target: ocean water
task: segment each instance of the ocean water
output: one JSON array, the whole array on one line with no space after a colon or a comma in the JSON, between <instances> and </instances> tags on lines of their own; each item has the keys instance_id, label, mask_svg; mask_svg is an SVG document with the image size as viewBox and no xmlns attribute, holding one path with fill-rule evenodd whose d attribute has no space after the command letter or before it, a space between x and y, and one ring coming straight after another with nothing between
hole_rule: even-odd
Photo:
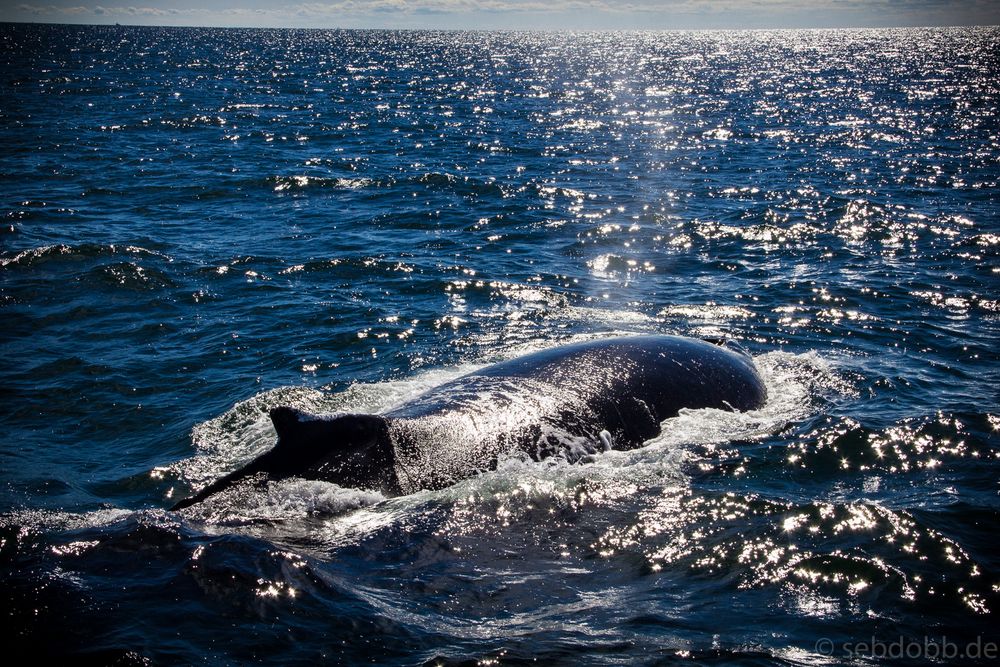
<instances>
[{"instance_id":1,"label":"ocean water","mask_svg":"<svg viewBox=\"0 0 1000 667\"><path fill-rule=\"evenodd\" d=\"M762 32L538 33L171 29L0 24L0 426L0 598L5 655L53 655L96 664L839 664L988 662L997 652L1000 599L1000 437L1000 289L1000 30L994 28ZM730 337L752 352L769 388L768 404L754 412L684 411L642 450L607 453L586 464L503 462L498 469L444 490L397 497L293 479L172 514L165 507L273 445L266 409L283 404L319 411L381 411L489 362L572 341L647 332Z\"/></svg>"}]
</instances>

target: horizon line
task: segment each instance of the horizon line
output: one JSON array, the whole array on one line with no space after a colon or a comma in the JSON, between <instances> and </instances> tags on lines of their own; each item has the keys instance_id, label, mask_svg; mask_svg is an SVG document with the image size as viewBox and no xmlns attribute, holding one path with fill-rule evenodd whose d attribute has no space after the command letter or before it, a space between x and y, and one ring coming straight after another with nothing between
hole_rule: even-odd
<instances>
[{"instance_id":1,"label":"horizon line","mask_svg":"<svg viewBox=\"0 0 1000 667\"><path fill-rule=\"evenodd\" d=\"M411 28L376 26L364 27L360 26L342 27L337 26L323 27L309 27L286 25L263 26L259 25L202 25L110 22L104 23L79 23L60 21L25 21L0 19L0 24L13 25L144 28L251 30L285 30L318 31L330 30L351 31L434 32L524 32L540 33L641 32L657 33L670 32L743 32L889 30L965 29L970 28L1000 28L1000 24L894 25L858 25L798 27L779 26L769 27L698 27L676 28L516 28L464 27L417 27Z\"/></svg>"}]
</instances>

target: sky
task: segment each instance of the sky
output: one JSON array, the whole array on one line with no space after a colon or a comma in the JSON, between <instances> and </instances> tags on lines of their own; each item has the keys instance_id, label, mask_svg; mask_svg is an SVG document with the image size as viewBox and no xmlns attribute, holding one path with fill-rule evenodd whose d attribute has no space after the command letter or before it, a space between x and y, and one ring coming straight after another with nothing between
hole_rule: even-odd
<instances>
[{"instance_id":1,"label":"sky","mask_svg":"<svg viewBox=\"0 0 1000 667\"><path fill-rule=\"evenodd\" d=\"M627 0L620 2L613 0L322 0L306 2L275 0L103 0L99 5L90 0L0 0L0 21L99 24L259 27L370 28L594 29L684 29L795 28L980 25L1000 25L1000 0Z\"/></svg>"}]
</instances>

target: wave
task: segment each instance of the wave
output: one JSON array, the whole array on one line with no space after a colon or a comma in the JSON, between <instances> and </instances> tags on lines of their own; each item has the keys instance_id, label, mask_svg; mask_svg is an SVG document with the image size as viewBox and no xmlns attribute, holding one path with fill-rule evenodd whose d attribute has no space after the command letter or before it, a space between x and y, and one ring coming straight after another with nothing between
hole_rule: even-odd
<instances>
[{"instance_id":1,"label":"wave","mask_svg":"<svg viewBox=\"0 0 1000 667\"><path fill-rule=\"evenodd\" d=\"M446 192L468 197L482 197L491 196L500 198L511 195L507 187L493 180L488 180L442 172L425 172L402 177L384 176L375 178L369 177L342 177L304 174L269 177L265 182L276 192L299 192L316 189L365 190L382 190L419 187L431 192Z\"/></svg>"},{"instance_id":2,"label":"wave","mask_svg":"<svg viewBox=\"0 0 1000 667\"><path fill-rule=\"evenodd\" d=\"M55 244L23 250L14 254L5 253L0 256L0 268L19 268L36 267L48 262L123 256L134 257L154 257L168 262L173 260L167 255L157 251L133 245L105 244L84 244L78 245Z\"/></svg>"}]
</instances>

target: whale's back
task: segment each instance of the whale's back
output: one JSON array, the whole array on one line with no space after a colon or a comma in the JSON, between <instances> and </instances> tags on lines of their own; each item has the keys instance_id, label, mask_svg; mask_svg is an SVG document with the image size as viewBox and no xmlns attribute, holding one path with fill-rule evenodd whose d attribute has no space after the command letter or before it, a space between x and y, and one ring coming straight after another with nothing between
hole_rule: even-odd
<instances>
[{"instance_id":1,"label":"whale's back","mask_svg":"<svg viewBox=\"0 0 1000 667\"><path fill-rule=\"evenodd\" d=\"M733 350L728 344L668 335L649 335L602 339L551 348L491 365L433 389L419 399L420 409L433 410L437 399L443 404L450 402L456 392L465 392L482 378L502 378L512 383L519 379L537 381L556 387L572 390L575 394L612 403L634 398L648 402L660 421L675 415L679 409L710 407L743 411L761 407L767 399L766 388L750 356L739 348ZM399 412L413 414L414 405L406 405Z\"/></svg>"},{"instance_id":2,"label":"whale's back","mask_svg":"<svg viewBox=\"0 0 1000 667\"><path fill-rule=\"evenodd\" d=\"M592 341L552 348L489 366L437 387L386 413L396 455L396 472L403 489L441 488L479 471L490 469L506 456L523 453L536 460L559 454L572 460L606 449L634 449L659 434L661 421L674 416L683 408L710 408L746 410L762 406L766 399L765 385L748 355L708 342L672 336L639 336Z\"/></svg>"}]
</instances>

